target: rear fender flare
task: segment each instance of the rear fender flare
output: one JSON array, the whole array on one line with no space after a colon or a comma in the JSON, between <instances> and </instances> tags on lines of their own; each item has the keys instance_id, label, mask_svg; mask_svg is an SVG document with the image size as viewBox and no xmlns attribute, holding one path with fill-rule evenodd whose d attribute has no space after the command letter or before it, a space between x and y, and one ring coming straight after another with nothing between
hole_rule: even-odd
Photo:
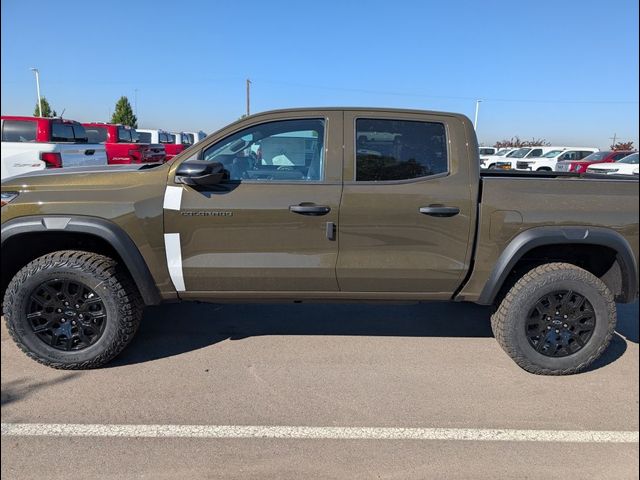
<instances>
[{"instance_id":1,"label":"rear fender flare","mask_svg":"<svg viewBox=\"0 0 640 480\"><path fill-rule=\"evenodd\" d=\"M535 227L521 233L511 240L498 259L481 293L477 303L485 305L493 304L508 276L518 261L528 252L537 247L565 244L578 244L602 246L614 249L617 253L617 258L622 274L622 301L629 303L634 301L637 295L638 287L638 268L633 251L625 238L617 232L609 229L598 227Z\"/></svg>"}]
</instances>

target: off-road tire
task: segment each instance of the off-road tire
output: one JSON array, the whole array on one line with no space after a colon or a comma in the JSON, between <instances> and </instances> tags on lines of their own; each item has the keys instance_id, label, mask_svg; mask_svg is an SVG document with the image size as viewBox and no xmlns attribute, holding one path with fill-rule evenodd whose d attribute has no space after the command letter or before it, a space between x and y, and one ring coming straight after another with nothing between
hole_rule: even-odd
<instances>
[{"instance_id":1,"label":"off-road tire","mask_svg":"<svg viewBox=\"0 0 640 480\"><path fill-rule=\"evenodd\" d=\"M523 369L534 374L549 375L565 375L579 373L585 369L605 351L610 342L616 326L616 307L613 294L603 282L588 271L568 263L550 263L536 267L519 279L503 298L491 319L492 330L496 339L505 352ZM591 336L582 349L572 354L562 357L550 357L537 352L529 342L525 330L526 316L536 302L546 294L561 290L571 290L585 297L591 304L595 313L595 327Z\"/></svg>"},{"instance_id":2,"label":"off-road tire","mask_svg":"<svg viewBox=\"0 0 640 480\"><path fill-rule=\"evenodd\" d=\"M45 365L59 369L88 369L102 366L121 352L132 339L140 323L143 307L143 302L135 285L126 271L111 258L90 252L69 250L50 253L31 261L14 276L7 288L4 300L4 316L9 333L20 349L33 359ZM33 331L26 316L26 306L32 291L39 285L53 279L67 279L80 282L101 296L107 315L103 332L95 343L81 350L75 351L65 351L54 348L40 339Z\"/></svg>"}]
</instances>

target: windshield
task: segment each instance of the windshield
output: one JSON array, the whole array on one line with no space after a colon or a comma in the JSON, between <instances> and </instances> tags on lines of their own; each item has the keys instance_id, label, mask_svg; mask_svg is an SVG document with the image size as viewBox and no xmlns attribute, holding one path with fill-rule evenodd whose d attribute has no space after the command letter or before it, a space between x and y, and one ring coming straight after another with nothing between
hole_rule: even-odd
<instances>
[{"instance_id":1,"label":"windshield","mask_svg":"<svg viewBox=\"0 0 640 480\"><path fill-rule=\"evenodd\" d=\"M507 155L507 157L516 158L524 158L529 151L531 151L531 148L521 148Z\"/></svg>"},{"instance_id":2,"label":"windshield","mask_svg":"<svg viewBox=\"0 0 640 480\"><path fill-rule=\"evenodd\" d=\"M625 157L617 162L615 163L628 164L638 164L639 162L639 153L635 153Z\"/></svg>"},{"instance_id":3,"label":"windshield","mask_svg":"<svg viewBox=\"0 0 640 480\"><path fill-rule=\"evenodd\" d=\"M509 151L510 153L510 149L502 149L498 151L493 155L498 156L505 156Z\"/></svg>"},{"instance_id":4,"label":"windshield","mask_svg":"<svg viewBox=\"0 0 640 480\"><path fill-rule=\"evenodd\" d=\"M599 152L595 152L589 155L582 160L586 162L591 161L600 161L605 159L611 152L607 151L601 151Z\"/></svg>"},{"instance_id":5,"label":"windshield","mask_svg":"<svg viewBox=\"0 0 640 480\"><path fill-rule=\"evenodd\" d=\"M546 153L547 154L542 155L542 158L553 158L559 155L564 151L561 150L552 150Z\"/></svg>"}]
</instances>

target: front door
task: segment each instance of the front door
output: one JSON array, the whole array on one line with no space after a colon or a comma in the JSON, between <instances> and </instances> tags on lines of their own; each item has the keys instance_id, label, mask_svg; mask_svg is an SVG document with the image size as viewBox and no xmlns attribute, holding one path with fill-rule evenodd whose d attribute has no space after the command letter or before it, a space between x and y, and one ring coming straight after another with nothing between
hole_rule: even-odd
<instances>
[{"instance_id":1,"label":"front door","mask_svg":"<svg viewBox=\"0 0 640 480\"><path fill-rule=\"evenodd\" d=\"M165 241L170 272L177 290L187 297L209 292L265 292L334 291L338 289L335 272L338 250L334 226L337 222L341 191L342 157L342 112L319 112L315 114L267 114L229 128L203 144L196 155L199 159L223 163L230 178L222 184L210 187L193 187L174 183L176 165L171 168L165 202Z\"/></svg>"},{"instance_id":2,"label":"front door","mask_svg":"<svg viewBox=\"0 0 640 480\"><path fill-rule=\"evenodd\" d=\"M449 298L460 284L469 266L478 184L476 160L475 142L466 140L471 128L460 116L434 115L415 113L356 111L345 113L344 123L345 151L344 187L340 211L339 241L340 245L337 273L340 290L347 292L411 292L424 294L424 298Z\"/></svg>"}]
</instances>

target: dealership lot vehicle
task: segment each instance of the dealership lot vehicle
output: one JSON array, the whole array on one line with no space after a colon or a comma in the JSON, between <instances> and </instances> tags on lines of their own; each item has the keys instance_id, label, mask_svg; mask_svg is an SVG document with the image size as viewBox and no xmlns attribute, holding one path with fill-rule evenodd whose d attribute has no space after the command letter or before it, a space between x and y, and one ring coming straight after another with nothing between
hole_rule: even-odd
<instances>
[{"instance_id":1,"label":"dealership lot vehicle","mask_svg":"<svg viewBox=\"0 0 640 480\"><path fill-rule=\"evenodd\" d=\"M202 140L206 137L206 133L202 131L199 131L195 132L183 132L189 136L192 144L197 143Z\"/></svg>"},{"instance_id":2,"label":"dealership lot vehicle","mask_svg":"<svg viewBox=\"0 0 640 480\"><path fill-rule=\"evenodd\" d=\"M1 150L2 166L2 179L31 171L52 168L83 166L98 166L107 164L107 157L104 145L89 143L84 127L79 122L58 118L50 118L15 116L2 116L2 146Z\"/></svg>"},{"instance_id":3,"label":"dealership lot vehicle","mask_svg":"<svg viewBox=\"0 0 640 480\"><path fill-rule=\"evenodd\" d=\"M638 289L638 180L596 177L584 182L579 175L555 174L508 175L501 172L480 176L474 128L464 115L411 110L339 109L285 109L254 115L234 123L187 150L172 163L151 168L134 166L89 175L36 173L2 184L3 195L13 196L2 209L2 252L5 319L13 339L32 359L57 368L88 368L102 365L120 352L131 340L140 320L142 306L180 299L206 301L397 301L452 300L497 306L491 324L500 346L525 370L541 374L570 374L584 370L605 351L616 325L616 302L634 302ZM577 194L588 200L567 206L566 199ZM74 191L73 200L60 192Z\"/></svg>"},{"instance_id":4,"label":"dealership lot vehicle","mask_svg":"<svg viewBox=\"0 0 640 480\"><path fill-rule=\"evenodd\" d=\"M511 154L520 149L516 148L503 148L498 151L493 155L485 157L483 160L482 156L480 164L481 169L493 169L496 167L496 163L505 159L511 156Z\"/></svg>"},{"instance_id":5,"label":"dealership lot vehicle","mask_svg":"<svg viewBox=\"0 0 640 480\"><path fill-rule=\"evenodd\" d=\"M161 162L165 161L166 155L164 152L164 146L160 144L141 143L139 136L135 129L127 126L116 124L94 123L85 123L84 126L90 141L97 143L101 143L105 145L109 164L128 164L156 162Z\"/></svg>"},{"instance_id":6,"label":"dealership lot vehicle","mask_svg":"<svg viewBox=\"0 0 640 480\"><path fill-rule=\"evenodd\" d=\"M633 151L599 151L591 154L581 160L565 160L557 162L555 171L566 172L585 173L590 165L602 163L608 163L615 162L633 153Z\"/></svg>"},{"instance_id":7,"label":"dealership lot vehicle","mask_svg":"<svg viewBox=\"0 0 640 480\"><path fill-rule=\"evenodd\" d=\"M181 142L176 142L176 135L170 133L163 130L153 129L136 129L142 142L154 144L160 144L164 146L166 154L165 162L171 161L174 157L185 149L185 145Z\"/></svg>"},{"instance_id":8,"label":"dealership lot vehicle","mask_svg":"<svg viewBox=\"0 0 640 480\"><path fill-rule=\"evenodd\" d=\"M479 155L481 162L481 163L490 156L494 155L497 153L498 149L494 147L480 147L479 150Z\"/></svg>"},{"instance_id":9,"label":"dealership lot vehicle","mask_svg":"<svg viewBox=\"0 0 640 480\"><path fill-rule=\"evenodd\" d=\"M569 161L579 161L600 150L596 148L586 147L567 147L562 149L554 149L544 153L541 157L519 160L516 163L516 169L523 171L555 171L558 162Z\"/></svg>"},{"instance_id":10,"label":"dealership lot vehicle","mask_svg":"<svg viewBox=\"0 0 640 480\"><path fill-rule=\"evenodd\" d=\"M639 153L634 153L623 158L613 163L597 164L590 166L587 170L588 173L594 173L612 175L614 174L619 175L638 175L639 167Z\"/></svg>"},{"instance_id":11,"label":"dealership lot vehicle","mask_svg":"<svg viewBox=\"0 0 640 480\"><path fill-rule=\"evenodd\" d=\"M496 163L495 168L505 170L516 169L516 163L525 159L530 159L539 157L554 149L562 149L565 147L534 146L536 147L522 147L508 155L505 159L500 160Z\"/></svg>"}]
</instances>

